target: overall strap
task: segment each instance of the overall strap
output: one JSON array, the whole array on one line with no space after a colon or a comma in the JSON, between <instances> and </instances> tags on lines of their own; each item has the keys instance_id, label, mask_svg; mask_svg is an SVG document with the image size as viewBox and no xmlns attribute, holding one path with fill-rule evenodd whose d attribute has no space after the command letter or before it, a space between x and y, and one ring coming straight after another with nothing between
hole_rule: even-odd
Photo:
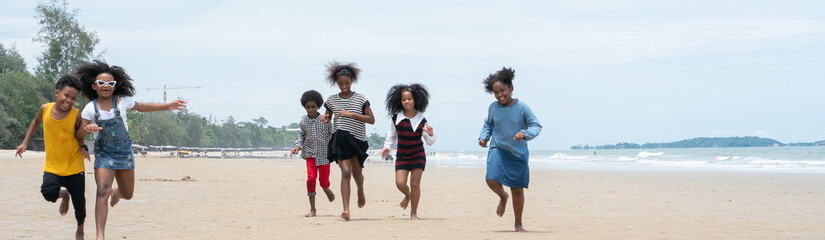
<instances>
[{"instance_id":1,"label":"overall strap","mask_svg":"<svg viewBox=\"0 0 825 240\"><path fill-rule=\"evenodd\" d=\"M97 122L98 122L100 117L100 114L98 110L97 99L93 100L94 112L95 110L94 121Z\"/></svg>"},{"instance_id":2,"label":"overall strap","mask_svg":"<svg viewBox=\"0 0 825 240\"><path fill-rule=\"evenodd\" d=\"M121 118L119 109L117 105L117 98L116 96L112 96L113 103L113 107L115 111L116 118L120 119Z\"/></svg>"}]
</instances>

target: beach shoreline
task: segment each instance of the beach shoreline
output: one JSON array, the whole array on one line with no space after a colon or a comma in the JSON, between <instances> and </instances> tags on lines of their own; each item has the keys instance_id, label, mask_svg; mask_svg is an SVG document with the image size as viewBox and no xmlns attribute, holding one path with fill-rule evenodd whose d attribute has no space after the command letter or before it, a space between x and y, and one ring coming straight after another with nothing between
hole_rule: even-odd
<instances>
[{"instance_id":1,"label":"beach shoreline","mask_svg":"<svg viewBox=\"0 0 825 240\"><path fill-rule=\"evenodd\" d=\"M825 239L825 204L825 174L676 171L632 171L531 169L530 189L525 190L526 199L524 219L526 234L513 233L513 215L510 203L502 219L494 215L498 198L485 186L483 168L428 167L423 176L421 205L418 212L423 221L409 221L409 211L397 207L402 196L395 187L393 164L368 162L364 168L367 205L360 209L352 205L352 221L346 222L338 217L341 211L340 195L334 202L318 201L318 218L303 218L308 210L305 163L299 158L175 158L141 157L136 157L136 177L134 200L122 202L108 212L107 237L119 239L201 239L344 238L348 236L370 239L686 239ZM0 168L6 175L1 187L7 191L0 198L4 206L0 212L0 239L66 239L74 233L73 209L64 217L57 213L58 204L46 202L39 193L44 153L27 151L23 159L14 157L14 150L0 150ZM95 186L92 163L86 162L86 238L94 237L94 198ZM330 180L335 193L340 194L340 169L333 163Z\"/></svg>"}]
</instances>

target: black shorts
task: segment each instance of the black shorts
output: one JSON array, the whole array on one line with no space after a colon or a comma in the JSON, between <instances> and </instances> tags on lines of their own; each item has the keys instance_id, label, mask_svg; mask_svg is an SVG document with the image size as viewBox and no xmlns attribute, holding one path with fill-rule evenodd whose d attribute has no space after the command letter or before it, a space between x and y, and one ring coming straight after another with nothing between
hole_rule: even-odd
<instances>
[{"instance_id":1,"label":"black shorts","mask_svg":"<svg viewBox=\"0 0 825 240\"><path fill-rule=\"evenodd\" d=\"M60 194L61 187L65 187L69 194L75 211L75 217L79 225L83 224L86 216L85 201L85 176L83 172L77 174L66 176L59 176L48 172L44 172L42 185L41 186L41 192L46 201L56 202Z\"/></svg>"},{"instance_id":2,"label":"black shorts","mask_svg":"<svg viewBox=\"0 0 825 240\"><path fill-rule=\"evenodd\" d=\"M365 161L368 156L366 152L369 146L367 142L359 140L347 131L337 130L332 136L327 149L328 159L337 163L338 160L345 160L350 159L354 156L357 157L361 167L363 168Z\"/></svg>"}]
</instances>

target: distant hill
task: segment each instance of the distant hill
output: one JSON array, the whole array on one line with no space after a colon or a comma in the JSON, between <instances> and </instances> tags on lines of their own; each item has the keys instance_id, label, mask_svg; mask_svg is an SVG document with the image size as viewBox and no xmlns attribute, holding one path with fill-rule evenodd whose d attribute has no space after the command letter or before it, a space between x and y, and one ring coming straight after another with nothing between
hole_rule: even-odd
<instances>
[{"instance_id":1,"label":"distant hill","mask_svg":"<svg viewBox=\"0 0 825 240\"><path fill-rule=\"evenodd\" d=\"M825 140L809 143L797 143L785 144L773 139L767 138L763 138L752 136L746 136L744 137L729 137L723 138L717 137L711 138L705 137L689 139L667 143L647 143L643 144L629 143L619 143L612 145L600 145L596 146L582 145L573 146L569 149L575 150L582 149L640 149L663 148L713 148L718 147L722 148L727 147L763 147L794 146L825 146Z\"/></svg>"}]
</instances>

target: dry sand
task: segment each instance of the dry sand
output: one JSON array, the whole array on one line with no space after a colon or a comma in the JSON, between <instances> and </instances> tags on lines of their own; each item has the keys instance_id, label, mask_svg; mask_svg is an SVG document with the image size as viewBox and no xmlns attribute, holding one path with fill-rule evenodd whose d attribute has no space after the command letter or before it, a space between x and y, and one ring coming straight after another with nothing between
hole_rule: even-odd
<instances>
[{"instance_id":1,"label":"dry sand","mask_svg":"<svg viewBox=\"0 0 825 240\"><path fill-rule=\"evenodd\" d=\"M424 172L420 213L421 221L409 221L409 211L397 207L402 195L395 189L393 168L390 164L368 163L365 169L367 205L363 208L352 207L352 221L346 222L338 217L341 211L340 195L333 203L326 202L321 192L318 196L318 218L303 218L309 209L305 189L305 166L303 160L263 159L143 158L138 156L134 200L121 202L109 211L107 237L111 239L443 239L825 239L825 174L732 173L714 172L663 172L531 170L531 189L526 190L525 226L530 233L513 233L512 205L501 219L494 214L498 199L484 184L484 169L471 169L431 167ZM65 217L57 213L58 204L46 202L39 193L44 153L27 151L24 159L14 158L12 150L0 150L0 171L3 175L0 185L0 239L70 239L75 229L72 209ZM87 215L86 238L94 238L94 176L86 174ZM337 165L332 165L332 188L339 196L340 172ZM87 163L87 174L92 172L92 163Z\"/></svg>"}]
</instances>

